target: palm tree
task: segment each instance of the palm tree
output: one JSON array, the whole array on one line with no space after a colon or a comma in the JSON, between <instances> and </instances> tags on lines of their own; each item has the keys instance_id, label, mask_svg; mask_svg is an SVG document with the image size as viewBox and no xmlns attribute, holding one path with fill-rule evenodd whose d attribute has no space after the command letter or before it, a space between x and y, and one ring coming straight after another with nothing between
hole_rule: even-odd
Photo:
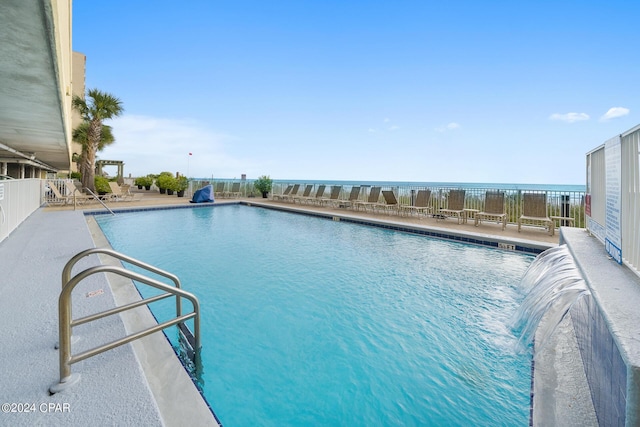
<instances>
[{"instance_id":1,"label":"palm tree","mask_svg":"<svg viewBox=\"0 0 640 427\"><path fill-rule=\"evenodd\" d=\"M90 122L84 121L72 132L72 137L73 141L81 145L81 154L73 153L72 161L76 162L78 165L78 170L83 177L86 173L84 160L87 156L87 148L89 144L88 134ZM113 135L111 126L103 125L101 135L101 139L97 151L102 151L107 146L115 142L115 139Z\"/></svg>"},{"instance_id":2,"label":"palm tree","mask_svg":"<svg viewBox=\"0 0 640 427\"><path fill-rule=\"evenodd\" d=\"M97 89L90 89L87 93L87 99L75 95L72 100L72 105L81 115L84 121L88 123L86 138L87 142L86 147L86 153L83 148L82 171L82 185L94 192L95 164L97 151L99 151L104 127L103 121L114 118L122 113L123 109L121 101L112 95Z\"/></svg>"}]
</instances>

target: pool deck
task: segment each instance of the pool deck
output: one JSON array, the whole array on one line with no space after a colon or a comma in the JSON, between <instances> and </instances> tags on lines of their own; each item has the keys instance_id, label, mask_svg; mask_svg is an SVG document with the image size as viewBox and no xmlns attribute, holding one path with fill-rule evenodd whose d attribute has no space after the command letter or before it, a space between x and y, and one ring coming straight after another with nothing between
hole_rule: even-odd
<instances>
[{"instance_id":1,"label":"pool deck","mask_svg":"<svg viewBox=\"0 0 640 427\"><path fill-rule=\"evenodd\" d=\"M58 341L58 315L57 302L61 287L61 272L65 263L73 256L84 249L108 245L91 216L85 216L80 208L105 211L99 204L78 207L44 207L37 210L0 244L0 311L3 321L0 352L3 367L0 383L0 425L58 425L71 426L102 425L217 425L216 420L182 367L162 334L155 334L72 365L72 372L80 374L80 381L63 392L50 395L48 388L59 381L59 356L53 345ZM456 221L374 214L342 209L332 209L259 199L221 199L214 204L241 202L264 207L293 210L330 217L363 219L377 224L400 225L452 235L464 235L486 240L537 247L542 249L557 245L559 234L550 237L540 228L526 228L519 234L515 225L508 225L504 232L498 224L484 223L476 228L471 220L468 224L460 224ZM99 273L80 283L74 292L73 314L75 318L108 309L139 297L129 281L117 280ZM119 338L154 323L146 308L137 308L131 312L74 328L74 334L80 338L72 347L75 353ZM109 202L110 209L143 209L162 206L169 207L188 206L188 198L180 198L143 191L136 202ZM73 272L109 261L92 254L79 262Z\"/></svg>"}]
</instances>

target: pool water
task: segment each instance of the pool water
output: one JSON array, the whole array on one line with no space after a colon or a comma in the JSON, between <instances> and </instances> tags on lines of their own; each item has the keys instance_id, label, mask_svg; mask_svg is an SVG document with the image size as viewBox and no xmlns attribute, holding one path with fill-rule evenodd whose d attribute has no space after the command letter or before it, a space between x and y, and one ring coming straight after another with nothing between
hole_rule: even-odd
<instances>
[{"instance_id":1,"label":"pool water","mask_svg":"<svg viewBox=\"0 0 640 427\"><path fill-rule=\"evenodd\" d=\"M140 212L96 217L114 249L177 274L186 289L199 297L202 311L203 394L224 426L364 426L457 425L461 426L528 425L531 357L517 350L517 340L507 324L523 298L515 286L534 256L429 238L371 227L258 208L235 205L206 208ZM175 304L169 300L151 305L160 322L174 314Z\"/></svg>"}]
</instances>

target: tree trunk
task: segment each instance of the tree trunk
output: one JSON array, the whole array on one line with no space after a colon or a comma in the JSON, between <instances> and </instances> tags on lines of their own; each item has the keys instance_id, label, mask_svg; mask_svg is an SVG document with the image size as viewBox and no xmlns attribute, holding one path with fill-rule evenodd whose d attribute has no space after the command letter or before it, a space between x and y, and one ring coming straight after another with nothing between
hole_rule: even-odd
<instances>
[{"instance_id":1,"label":"tree trunk","mask_svg":"<svg viewBox=\"0 0 640 427\"><path fill-rule=\"evenodd\" d=\"M95 154L91 152L92 150L88 149L85 157L83 160L82 183L83 189L86 188L90 189L91 191L95 193Z\"/></svg>"},{"instance_id":2,"label":"tree trunk","mask_svg":"<svg viewBox=\"0 0 640 427\"><path fill-rule=\"evenodd\" d=\"M93 192L95 192L95 167L96 155L101 137L102 124L100 119L93 119L90 123L87 135L88 139L87 149L85 163L85 172L83 175L83 187L89 188Z\"/></svg>"}]
</instances>

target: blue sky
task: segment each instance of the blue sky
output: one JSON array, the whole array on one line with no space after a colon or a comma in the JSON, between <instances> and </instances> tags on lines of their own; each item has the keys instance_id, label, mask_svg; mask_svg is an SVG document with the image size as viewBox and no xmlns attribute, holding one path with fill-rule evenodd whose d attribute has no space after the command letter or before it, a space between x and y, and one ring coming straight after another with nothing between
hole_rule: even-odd
<instances>
[{"instance_id":1,"label":"blue sky","mask_svg":"<svg viewBox=\"0 0 640 427\"><path fill-rule=\"evenodd\" d=\"M640 85L638 81L640 27L634 21L640 11L640 2L620 1L349 1L207 0L138 2L74 0L73 5L73 49L87 55L86 84L120 97L126 110L121 117L106 123L113 126L117 143L101 152L99 158L125 161L125 173L135 176L168 170L195 177L254 178L265 173L276 179L423 181L584 184L585 152L640 123Z\"/></svg>"}]
</instances>

